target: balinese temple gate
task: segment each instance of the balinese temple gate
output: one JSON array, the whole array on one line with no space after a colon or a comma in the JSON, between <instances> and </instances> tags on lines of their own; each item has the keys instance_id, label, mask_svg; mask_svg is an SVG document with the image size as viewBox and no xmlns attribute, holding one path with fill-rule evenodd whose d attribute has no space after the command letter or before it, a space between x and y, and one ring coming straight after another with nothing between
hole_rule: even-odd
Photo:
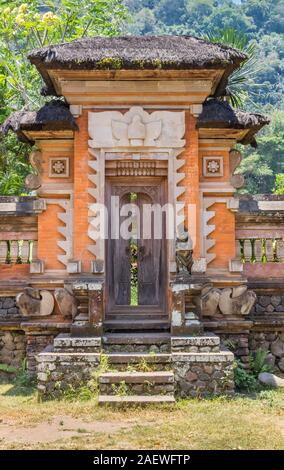
<instances>
[{"instance_id":1,"label":"balinese temple gate","mask_svg":"<svg viewBox=\"0 0 284 470\"><path fill-rule=\"evenodd\" d=\"M264 116L233 110L225 99L227 80L246 58L240 51L191 37L129 37L88 38L35 51L28 57L43 78L45 96L53 96L39 111L15 113L2 126L3 131L13 130L21 140L33 145L30 158L33 171L25 182L34 195L17 201L17 216L31 222L23 231L33 233L34 250L28 264L4 265L1 278L2 291L9 297L7 283L10 278L21 319L18 328L25 335L31 372L37 370L39 389L43 396L58 395L67 388L87 382L100 364L102 354L106 355L112 371L102 371L99 377L100 402L133 401L173 401L174 397L225 393L232 394L234 390L233 371L234 354L226 348L226 338L231 334L248 353L248 336L253 324L249 316L258 296L249 286L244 257L238 234L241 200L234 195L244 182L242 176L236 173L242 157L235 144L254 144L257 131L270 121ZM159 223L161 238L155 238L153 229L147 238L143 232L144 225L153 219L153 213L143 219L144 205L168 206L173 215L172 226L177 227L174 238L166 236L165 211ZM140 208L131 224L132 238L124 239L119 228L129 215L129 204ZM115 394L115 385L126 382L129 393L124 398ZM144 360L149 366L148 373L140 367Z\"/></svg>"}]
</instances>

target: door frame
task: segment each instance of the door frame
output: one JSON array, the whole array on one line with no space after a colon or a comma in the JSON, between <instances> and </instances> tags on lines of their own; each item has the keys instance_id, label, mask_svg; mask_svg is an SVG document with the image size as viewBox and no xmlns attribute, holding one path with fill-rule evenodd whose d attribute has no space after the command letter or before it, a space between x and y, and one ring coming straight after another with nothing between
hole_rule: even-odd
<instances>
[{"instance_id":1,"label":"door frame","mask_svg":"<svg viewBox=\"0 0 284 470\"><path fill-rule=\"evenodd\" d=\"M133 314L150 313L168 316L168 241L166 238L166 229L165 226L163 230L162 247L162 264L160 274L162 277L160 285L160 305L140 305L136 306L126 305L115 305L112 301L112 289L111 285L112 281L111 275L112 269L112 261L110 258L110 251L111 239L106 239L105 242L106 269L105 276L105 315L117 313L126 314ZM163 205L167 202L168 194L168 186L166 177L156 176L136 176L132 177L122 176L106 176L105 181L105 199L109 217L108 224L108 233L110 234L111 219L110 218L110 198L112 194L112 185L125 186L126 189L134 189L135 187L160 186L161 190L161 199L160 203Z\"/></svg>"}]
</instances>

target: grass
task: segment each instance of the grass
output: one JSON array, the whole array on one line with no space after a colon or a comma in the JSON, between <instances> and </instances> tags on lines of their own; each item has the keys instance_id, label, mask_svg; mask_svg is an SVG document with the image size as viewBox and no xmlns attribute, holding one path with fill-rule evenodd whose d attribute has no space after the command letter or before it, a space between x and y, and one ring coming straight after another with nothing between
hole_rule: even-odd
<instances>
[{"instance_id":1,"label":"grass","mask_svg":"<svg viewBox=\"0 0 284 470\"><path fill-rule=\"evenodd\" d=\"M166 449L284 449L284 391L265 390L252 396L236 396L233 400L223 397L205 400L179 400L176 406L154 406L143 408L121 408L115 409L98 407L95 399L84 401L60 401L37 402L37 397L33 387L19 394L19 388L11 384L0 384L0 449ZM35 426L49 426L58 418L57 428L62 432L58 440L38 442L29 438ZM77 419L73 434L69 431L64 435L64 426L67 419ZM5 425L12 431L10 439L5 439ZM19 433L22 429L23 439L14 437L13 431ZM90 430L90 425L97 424L96 428ZM104 427L107 422L109 427Z\"/></svg>"}]
</instances>

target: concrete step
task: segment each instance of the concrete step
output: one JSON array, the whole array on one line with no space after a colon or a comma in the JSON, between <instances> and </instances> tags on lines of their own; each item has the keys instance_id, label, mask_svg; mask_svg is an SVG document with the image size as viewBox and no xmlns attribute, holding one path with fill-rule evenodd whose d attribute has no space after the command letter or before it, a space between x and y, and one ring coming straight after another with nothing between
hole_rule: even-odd
<instances>
[{"instance_id":1,"label":"concrete step","mask_svg":"<svg viewBox=\"0 0 284 470\"><path fill-rule=\"evenodd\" d=\"M210 333L206 333L208 334L204 334L192 336L171 336L171 352L204 353L213 352L215 353L220 351L220 339L217 335Z\"/></svg>"},{"instance_id":2,"label":"concrete step","mask_svg":"<svg viewBox=\"0 0 284 470\"><path fill-rule=\"evenodd\" d=\"M72 336L67 333L63 333L58 335L58 336L54 338L54 352L84 352L101 353L101 337L78 337Z\"/></svg>"},{"instance_id":3,"label":"concrete step","mask_svg":"<svg viewBox=\"0 0 284 470\"><path fill-rule=\"evenodd\" d=\"M169 321L168 319L168 315L166 315L162 313L156 313L150 312L148 313L145 312L141 313L133 313L129 314L121 313L108 313L106 316L106 320L109 321L141 321L156 320Z\"/></svg>"},{"instance_id":4,"label":"concrete step","mask_svg":"<svg viewBox=\"0 0 284 470\"><path fill-rule=\"evenodd\" d=\"M170 395L137 395L123 396L119 396L99 395L98 401L99 405L105 405L110 404L108 405L134 404L138 405L155 404L174 404L175 400L174 396Z\"/></svg>"},{"instance_id":5,"label":"concrete step","mask_svg":"<svg viewBox=\"0 0 284 470\"><path fill-rule=\"evenodd\" d=\"M157 383L174 383L174 376L173 372L159 371L154 372L110 372L102 373L99 377L99 383L115 383L123 381L127 383L144 383L145 381L149 381Z\"/></svg>"},{"instance_id":6,"label":"concrete step","mask_svg":"<svg viewBox=\"0 0 284 470\"><path fill-rule=\"evenodd\" d=\"M143 319L135 320L132 319L122 320L121 319L117 320L106 320L104 323L104 331L117 331L130 330L135 331L140 330L144 331L155 330L169 330L170 325L168 320Z\"/></svg>"},{"instance_id":7,"label":"concrete step","mask_svg":"<svg viewBox=\"0 0 284 470\"><path fill-rule=\"evenodd\" d=\"M131 333L109 333L104 335L102 339L103 349L107 352L154 352L162 352L160 353L170 352L170 334L166 332L158 332L154 333L144 332L141 333L137 332L133 332Z\"/></svg>"},{"instance_id":8,"label":"concrete step","mask_svg":"<svg viewBox=\"0 0 284 470\"><path fill-rule=\"evenodd\" d=\"M98 377L100 393L103 395L119 395L122 393L129 395L145 395L174 394L174 376L173 372L157 371L155 372L113 372L103 373Z\"/></svg>"},{"instance_id":9,"label":"concrete step","mask_svg":"<svg viewBox=\"0 0 284 470\"><path fill-rule=\"evenodd\" d=\"M153 353L129 353L126 352L122 353L107 353L108 363L117 369L121 370L125 370L129 367L131 367L137 371L146 371L144 372L159 370L164 370L169 368L171 364L171 354L163 353L151 354Z\"/></svg>"}]
</instances>

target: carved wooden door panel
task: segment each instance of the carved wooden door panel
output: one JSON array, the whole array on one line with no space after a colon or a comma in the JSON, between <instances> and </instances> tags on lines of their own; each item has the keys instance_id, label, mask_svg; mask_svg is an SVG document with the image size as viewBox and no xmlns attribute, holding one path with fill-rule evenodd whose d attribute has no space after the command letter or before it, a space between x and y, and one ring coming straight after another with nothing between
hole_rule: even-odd
<instances>
[{"instance_id":1,"label":"carved wooden door panel","mask_svg":"<svg viewBox=\"0 0 284 470\"><path fill-rule=\"evenodd\" d=\"M107 186L108 202L109 208L112 195L120 198L115 203L120 210L120 214L118 218L109 217L109 234L116 232L117 239L109 239L106 244L107 268L107 312L127 310L125 309L143 310L143 306L147 308L154 307L155 311L163 311L166 303L165 299L166 295L165 283L166 269L166 244L163 233L161 238L154 239L154 216L152 212L151 231L148 227L147 237L143 237L144 231L143 223L149 223L147 217L143 219L143 213L146 203L148 207L153 204L163 204L164 192L164 185L160 178L146 179L142 185L138 177L136 184L127 182L128 178L109 178ZM127 210L121 215L121 208L126 204L134 203L138 209L137 214L137 220L133 217L132 235L131 239L124 239L121 232L121 225L129 216ZM134 270L137 285L133 285L133 274ZM113 224L119 220L119 226L114 230ZM133 270L133 259L135 268Z\"/></svg>"},{"instance_id":2,"label":"carved wooden door panel","mask_svg":"<svg viewBox=\"0 0 284 470\"><path fill-rule=\"evenodd\" d=\"M119 238L112 241L111 246L111 252L110 256L113 261L113 266L112 271L113 275L114 301L115 305L130 305L131 285L131 273L129 268L130 264L130 259L131 255L129 247L129 240L125 240L124 238L119 236ZM120 197L119 204L120 210L122 206L129 203L129 194L125 194ZM123 222L124 217L119 217L119 223Z\"/></svg>"},{"instance_id":3,"label":"carved wooden door panel","mask_svg":"<svg viewBox=\"0 0 284 470\"><path fill-rule=\"evenodd\" d=\"M160 289L161 267L162 245L162 240L159 239L155 240L153 231L154 219L152 215L152 238L143 238L143 208L145 208L145 204L152 204L158 202L159 190L159 186L155 192L155 201L148 194L142 193L137 193L137 204L140 210L140 228L141 235L138 241L138 254L137 258L138 268L138 305L159 305L160 297ZM146 218L146 223L150 222Z\"/></svg>"}]
</instances>

